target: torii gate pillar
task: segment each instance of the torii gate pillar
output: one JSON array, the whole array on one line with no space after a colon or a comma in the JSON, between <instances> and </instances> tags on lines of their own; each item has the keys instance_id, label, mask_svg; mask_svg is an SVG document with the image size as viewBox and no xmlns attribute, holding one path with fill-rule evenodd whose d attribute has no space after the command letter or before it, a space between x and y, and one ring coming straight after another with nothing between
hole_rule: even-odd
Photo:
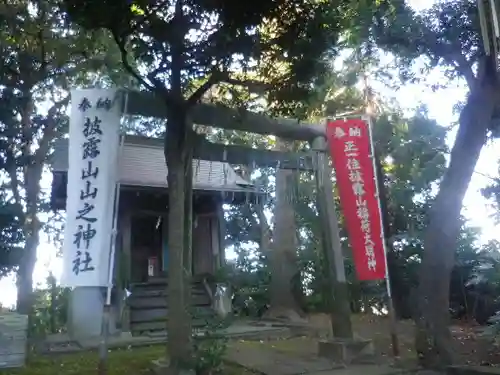
<instances>
[{"instance_id":1,"label":"torii gate pillar","mask_svg":"<svg viewBox=\"0 0 500 375\"><path fill-rule=\"evenodd\" d=\"M312 145L315 156L315 176L317 191L317 204L321 225L323 249L328 266L328 272L330 288L329 304L330 316L333 334L333 339L319 342L318 351L319 356L328 358L338 363L348 364L373 358L374 354L373 344L370 340L354 339L351 315L349 289L345 273L343 254L338 223L338 216L336 211L333 190L332 173L327 154L327 143L324 136L314 138Z\"/></svg>"}]
</instances>

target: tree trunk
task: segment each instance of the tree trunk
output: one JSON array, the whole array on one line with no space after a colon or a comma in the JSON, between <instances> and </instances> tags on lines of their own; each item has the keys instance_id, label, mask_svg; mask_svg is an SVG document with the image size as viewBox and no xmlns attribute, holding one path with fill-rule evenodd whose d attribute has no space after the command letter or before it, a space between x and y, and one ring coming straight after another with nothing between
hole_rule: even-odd
<instances>
[{"instance_id":1,"label":"tree trunk","mask_svg":"<svg viewBox=\"0 0 500 375\"><path fill-rule=\"evenodd\" d=\"M33 306L33 273L37 258L37 250L39 243L39 234L41 227L37 214L37 206L40 187L40 182L43 165L36 163L27 167L24 176L26 192L26 211L24 223L25 244L17 275L17 311L21 314L28 315L29 321L31 321Z\"/></svg>"},{"instance_id":2,"label":"tree trunk","mask_svg":"<svg viewBox=\"0 0 500 375\"><path fill-rule=\"evenodd\" d=\"M192 190L193 184L193 156L190 134L191 128L190 124L186 124L187 134L186 161L184 177L184 210L184 241L183 258L184 294L184 303L185 309L183 320L183 333L186 347L183 350L183 362L188 368L192 363L192 325L193 315L198 314L197 311L192 311L193 306L191 302L192 298L192 250L193 216L193 194Z\"/></svg>"},{"instance_id":3,"label":"tree trunk","mask_svg":"<svg viewBox=\"0 0 500 375\"><path fill-rule=\"evenodd\" d=\"M39 242L39 233L40 225L36 216L32 220L33 222L26 225L25 233L26 237L22 256L17 275L17 312L26 315L30 318L32 314L33 302L33 273L37 258L36 253Z\"/></svg>"},{"instance_id":4,"label":"tree trunk","mask_svg":"<svg viewBox=\"0 0 500 375\"><path fill-rule=\"evenodd\" d=\"M260 251L267 255L270 253L272 245L271 236L271 229L267 223L267 219L264 212L264 202L258 202L255 209L259 220L258 226L259 224L259 243Z\"/></svg>"},{"instance_id":5,"label":"tree trunk","mask_svg":"<svg viewBox=\"0 0 500 375\"><path fill-rule=\"evenodd\" d=\"M191 307L191 291L192 269L192 250L193 216L193 193L192 189L193 185L192 148L189 146L187 151L188 155L186 161L186 172L184 176L185 180L184 202L185 206L184 229L184 270L186 290L186 306ZM187 144L191 144L189 140Z\"/></svg>"},{"instance_id":6,"label":"tree trunk","mask_svg":"<svg viewBox=\"0 0 500 375\"><path fill-rule=\"evenodd\" d=\"M32 116L34 112L34 104L29 90L24 93L26 104L21 113L22 136L23 142L20 146L21 159L28 164L23 167L23 186L18 179L18 169L15 156L12 150L7 150L8 158L12 164L12 168L9 172L12 191L16 203L22 207L21 191L24 188L26 194L25 199L26 212L24 216L24 226L25 244L17 275L17 311L22 314L27 314L30 328L33 306L33 273L37 258L37 250L39 243L39 233L41 229L41 224L37 216L40 191L40 182L42 177L43 169L50 147L50 143L57 135L57 130L59 122L57 115L59 110L69 101L69 95L62 100L56 103L49 109L42 137L38 141L38 148L34 153L32 150L34 139Z\"/></svg>"},{"instance_id":7,"label":"tree trunk","mask_svg":"<svg viewBox=\"0 0 500 375\"><path fill-rule=\"evenodd\" d=\"M444 176L430 213L430 220L424 238L424 250L422 263L420 268L418 294L418 309L416 319L417 330L416 337L416 348L422 365L428 368L438 368L451 364L453 360L453 353L451 335L449 328L449 289L450 277L454 264L454 258L457 237L460 229L460 215L464 196L466 192L482 148L485 142L494 107L495 98L491 90L480 89L470 95L467 103L461 114L459 128L455 143L452 149L449 166Z\"/></svg>"},{"instance_id":8,"label":"tree trunk","mask_svg":"<svg viewBox=\"0 0 500 375\"><path fill-rule=\"evenodd\" d=\"M271 276L270 295L270 309L266 312L265 316L269 318L275 318L291 320L300 320L303 313L295 299L294 292L298 273L300 278L300 272L297 265L297 257L296 253L297 249L295 215L293 203L293 187L294 171L287 169L279 169L278 167L276 177L276 195L275 218L274 236L273 243L270 253ZM280 150L285 150L291 146L286 142L278 139L276 147Z\"/></svg>"},{"instance_id":9,"label":"tree trunk","mask_svg":"<svg viewBox=\"0 0 500 375\"><path fill-rule=\"evenodd\" d=\"M180 109L168 118L168 127L165 142L165 154L168 171L169 210L168 215L168 246L169 254L168 277L168 304L169 308L167 320L168 342L168 356L170 360L170 367L173 373L178 373L181 369L190 367L192 359L191 324L191 319L189 302L187 297L190 286L186 284L186 243L191 237L188 229L186 232L186 220L191 216L186 214L186 208L191 205L186 204L186 199L193 199L187 190L186 181L192 168L187 168L192 162L192 154L188 137L189 131L186 113Z\"/></svg>"}]
</instances>

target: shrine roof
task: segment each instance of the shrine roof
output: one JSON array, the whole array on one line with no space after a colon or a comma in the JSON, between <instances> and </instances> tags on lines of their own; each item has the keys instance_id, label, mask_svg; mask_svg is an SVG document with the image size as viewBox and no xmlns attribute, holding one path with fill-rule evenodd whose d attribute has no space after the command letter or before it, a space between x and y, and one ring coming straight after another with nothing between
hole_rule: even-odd
<instances>
[{"instance_id":1,"label":"shrine roof","mask_svg":"<svg viewBox=\"0 0 500 375\"><path fill-rule=\"evenodd\" d=\"M165 163L162 139L126 135L124 141L119 162L119 168L120 184L128 186L166 188L168 171ZM249 181L239 176L229 163L203 160L193 160L193 190L240 192L257 192L255 186ZM50 162L54 174L68 171L68 139L58 139L55 143Z\"/></svg>"}]
</instances>

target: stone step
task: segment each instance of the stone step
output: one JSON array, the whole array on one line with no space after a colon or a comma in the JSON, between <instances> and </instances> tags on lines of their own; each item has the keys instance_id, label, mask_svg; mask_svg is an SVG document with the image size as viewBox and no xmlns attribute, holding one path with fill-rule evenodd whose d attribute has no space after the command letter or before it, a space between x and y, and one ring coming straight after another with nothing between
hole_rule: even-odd
<instances>
[{"instance_id":1,"label":"stone step","mask_svg":"<svg viewBox=\"0 0 500 375\"><path fill-rule=\"evenodd\" d=\"M165 330L169 312L168 305L168 290L167 286L168 280L165 278L152 278L146 283L137 283L131 285L131 294L128 300L130 323L130 329L134 335ZM202 327L206 326L208 320L216 314L211 307L211 301L205 285L199 281L193 281L191 285L191 301L193 321L193 327Z\"/></svg>"},{"instance_id":2,"label":"stone step","mask_svg":"<svg viewBox=\"0 0 500 375\"><path fill-rule=\"evenodd\" d=\"M147 282L137 282L132 284L132 286L136 286L140 287L143 286L160 285L164 285L168 284L168 277L149 277ZM206 277L198 275L195 275L191 277L191 283L194 285L203 285L203 281L208 279Z\"/></svg>"},{"instance_id":3,"label":"stone step","mask_svg":"<svg viewBox=\"0 0 500 375\"><path fill-rule=\"evenodd\" d=\"M166 295L161 294L155 294L157 295L143 296L138 297L136 296L130 296L128 303L131 309L138 309L161 308L165 308L169 305L166 296ZM200 295L193 295L191 298L191 304L195 306L211 306L210 298L206 295Z\"/></svg>"},{"instance_id":4,"label":"stone step","mask_svg":"<svg viewBox=\"0 0 500 375\"><path fill-rule=\"evenodd\" d=\"M132 324L142 322L162 320L166 320L168 317L168 308L154 308L150 309L130 309L130 320ZM192 315L195 319L200 318L210 317L214 314L213 310L209 307L205 308L193 309Z\"/></svg>"},{"instance_id":5,"label":"stone step","mask_svg":"<svg viewBox=\"0 0 500 375\"><path fill-rule=\"evenodd\" d=\"M135 336L144 334L148 332L162 331L166 331L167 322L167 318L166 320L144 322L131 324L130 328L133 335ZM206 320L202 319L192 319L192 328L204 328L207 324Z\"/></svg>"},{"instance_id":6,"label":"stone step","mask_svg":"<svg viewBox=\"0 0 500 375\"><path fill-rule=\"evenodd\" d=\"M168 291L164 288L160 289L155 289L153 288L147 289L143 288L145 289L132 289L131 294L129 298L138 298L161 297L165 297L168 295ZM207 291L206 290L196 289L193 288L191 291L191 295L196 296L206 295L208 297Z\"/></svg>"}]
</instances>

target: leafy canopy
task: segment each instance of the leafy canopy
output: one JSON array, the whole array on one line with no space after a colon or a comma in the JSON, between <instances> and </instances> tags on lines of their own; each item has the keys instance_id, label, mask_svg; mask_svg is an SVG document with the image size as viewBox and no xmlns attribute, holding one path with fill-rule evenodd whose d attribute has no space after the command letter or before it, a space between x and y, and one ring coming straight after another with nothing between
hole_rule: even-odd
<instances>
[{"instance_id":1,"label":"leafy canopy","mask_svg":"<svg viewBox=\"0 0 500 375\"><path fill-rule=\"evenodd\" d=\"M69 98L67 89L70 85L95 84L99 79L96 70L102 71L116 53L102 32L85 32L69 23L66 14L62 11L58 0L37 1L27 0L13 0L0 3L0 176L2 183L0 194L0 273L20 265L21 258L27 263L25 255L29 253L34 260L40 225L38 214L47 209L40 183L46 160L51 150L52 141L64 132L68 122L64 110ZM22 263L19 273L31 279L32 269L22 270ZM119 69L115 69L114 75L118 75ZM115 68L119 60L115 59Z\"/></svg>"},{"instance_id":2,"label":"leafy canopy","mask_svg":"<svg viewBox=\"0 0 500 375\"><path fill-rule=\"evenodd\" d=\"M469 87L472 88L476 75L474 67L483 54L482 42L476 1L470 0L465 1L453 0L454 1L439 2L421 14L417 13L405 4L399 5L394 17L382 19L374 24L371 41L380 47L395 54L399 61L404 78L414 78L420 77L436 67L442 68L450 79L459 77L465 79ZM408 69L418 57L425 57L424 64L418 75L415 71Z\"/></svg>"},{"instance_id":3,"label":"leafy canopy","mask_svg":"<svg viewBox=\"0 0 500 375\"><path fill-rule=\"evenodd\" d=\"M197 102L213 85L221 83L244 86L253 91L266 91L268 103L278 107L294 100L295 105L287 109L293 114L306 98L316 82L328 68L329 58L343 30L349 27L352 19L377 1L367 2L362 6L349 0L285 0L242 2L218 0L152 1L138 0L134 1L118 0L99 1L64 0L68 13L74 20L89 29L105 28L112 34L122 53L123 62L128 71L142 83L143 87L162 94L170 108L181 106L186 99L188 106Z\"/></svg>"}]
</instances>

